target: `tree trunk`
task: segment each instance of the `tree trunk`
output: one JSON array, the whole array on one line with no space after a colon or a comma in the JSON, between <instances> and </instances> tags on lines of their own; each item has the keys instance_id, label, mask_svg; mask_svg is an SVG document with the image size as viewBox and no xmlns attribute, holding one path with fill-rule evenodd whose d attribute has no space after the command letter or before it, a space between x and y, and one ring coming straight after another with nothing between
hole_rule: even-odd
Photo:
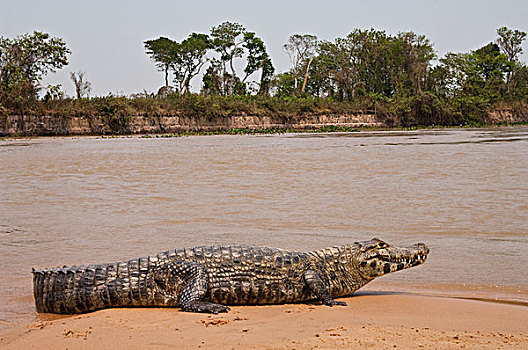
<instances>
[{"instance_id":1,"label":"tree trunk","mask_svg":"<svg viewBox=\"0 0 528 350\"><path fill-rule=\"evenodd\" d=\"M233 57L231 57L230 64L230 66L232 74L230 81L230 88L229 95L233 95L234 93L236 81L236 76L235 71L233 65Z\"/></svg>"},{"instance_id":2,"label":"tree trunk","mask_svg":"<svg viewBox=\"0 0 528 350\"><path fill-rule=\"evenodd\" d=\"M307 81L309 70L311 64L313 60L313 57L309 60L306 71L302 88L302 91L300 91L304 94Z\"/></svg>"}]
</instances>

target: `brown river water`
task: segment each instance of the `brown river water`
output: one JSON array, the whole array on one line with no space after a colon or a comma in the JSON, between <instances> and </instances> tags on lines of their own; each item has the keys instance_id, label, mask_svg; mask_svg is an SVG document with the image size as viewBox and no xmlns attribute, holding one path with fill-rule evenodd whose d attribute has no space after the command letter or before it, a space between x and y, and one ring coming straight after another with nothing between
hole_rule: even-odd
<instances>
[{"instance_id":1,"label":"brown river water","mask_svg":"<svg viewBox=\"0 0 528 350\"><path fill-rule=\"evenodd\" d=\"M36 317L32 296L31 267L39 268L115 261L141 256L178 247L230 243L273 246L296 250L309 250L378 237L394 245L424 242L432 249L428 261L422 266L380 278L365 287L370 292L431 294L452 297L480 298L528 305L528 127L511 128L368 132L348 133L181 137L173 138L124 137L111 139L90 137L70 138L0 139L0 331Z\"/></svg>"}]
</instances>

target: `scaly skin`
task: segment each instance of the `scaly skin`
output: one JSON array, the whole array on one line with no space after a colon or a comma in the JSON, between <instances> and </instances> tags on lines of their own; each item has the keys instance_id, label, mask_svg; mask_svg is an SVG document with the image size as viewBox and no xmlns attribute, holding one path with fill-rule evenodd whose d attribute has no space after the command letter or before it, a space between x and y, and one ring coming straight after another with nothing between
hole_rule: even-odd
<instances>
[{"instance_id":1,"label":"scaly skin","mask_svg":"<svg viewBox=\"0 0 528 350\"><path fill-rule=\"evenodd\" d=\"M293 252L275 248L244 246L206 246L173 250L142 258L107 264L40 270L33 270L34 294L37 311L46 313L77 314L110 307L148 306L165 307L181 307L183 311L216 313L229 311L228 305L241 305L295 303L316 299L329 306L346 304L332 299L349 295L378 276L422 264L430 251L422 242L409 248L395 248L377 239L373 240L308 252Z\"/></svg>"}]
</instances>

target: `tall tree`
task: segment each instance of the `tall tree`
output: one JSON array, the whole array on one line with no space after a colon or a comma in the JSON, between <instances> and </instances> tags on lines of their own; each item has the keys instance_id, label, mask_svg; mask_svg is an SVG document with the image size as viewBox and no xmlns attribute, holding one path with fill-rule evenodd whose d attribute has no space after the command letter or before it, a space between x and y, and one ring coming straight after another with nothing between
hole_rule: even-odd
<instances>
[{"instance_id":1,"label":"tall tree","mask_svg":"<svg viewBox=\"0 0 528 350\"><path fill-rule=\"evenodd\" d=\"M188 93L190 90L190 83L193 77L199 74L202 67L207 61L206 57L205 57L207 50L211 48L211 42L209 38L206 34L202 34L192 33L177 46L173 59L174 81L178 84L180 93Z\"/></svg>"},{"instance_id":2,"label":"tall tree","mask_svg":"<svg viewBox=\"0 0 528 350\"><path fill-rule=\"evenodd\" d=\"M216 59L211 60L211 65L207 69L202 79L202 91L206 96L213 95L223 95L222 86L222 80L220 62Z\"/></svg>"},{"instance_id":3,"label":"tall tree","mask_svg":"<svg viewBox=\"0 0 528 350\"><path fill-rule=\"evenodd\" d=\"M268 95L273 77L273 73L276 71L272 64L271 60L267 54L260 60L260 66L262 70L259 86L258 95Z\"/></svg>"},{"instance_id":4,"label":"tall tree","mask_svg":"<svg viewBox=\"0 0 528 350\"><path fill-rule=\"evenodd\" d=\"M72 81L74 85L76 92L77 99L81 99L84 95L88 96L91 90L91 84L89 81L85 80L85 72L81 71L77 71L79 72L70 72L70 78Z\"/></svg>"},{"instance_id":5,"label":"tall tree","mask_svg":"<svg viewBox=\"0 0 528 350\"><path fill-rule=\"evenodd\" d=\"M518 61L518 57L523 51L522 44L526 37L528 33L518 30L513 30L506 27L502 27L497 29L497 33L498 37L496 41L500 48L503 53L505 54L510 67L509 71L506 74L506 84L509 92L511 81L512 73L515 69L515 66Z\"/></svg>"},{"instance_id":6,"label":"tall tree","mask_svg":"<svg viewBox=\"0 0 528 350\"><path fill-rule=\"evenodd\" d=\"M32 83L37 84L43 76L50 72L54 72L68 64L67 56L70 52L62 39L51 37L49 34L36 31L31 34L25 34L12 39L0 37L0 78L2 82L16 81L21 79Z\"/></svg>"},{"instance_id":7,"label":"tall tree","mask_svg":"<svg viewBox=\"0 0 528 350\"><path fill-rule=\"evenodd\" d=\"M243 45L246 39L244 36L245 28L240 24L227 21L211 29L211 35L213 39L214 48L220 55L220 59L222 71L222 86L221 91L225 94L232 94L234 91L236 83L236 74L234 66L234 59L242 57L244 52ZM227 73L227 66L228 64L231 71L229 77Z\"/></svg>"},{"instance_id":8,"label":"tall tree","mask_svg":"<svg viewBox=\"0 0 528 350\"><path fill-rule=\"evenodd\" d=\"M246 30L241 24L228 22L225 22L211 29L211 34L214 49L219 55L218 66L221 71L216 73L222 77L221 93L227 95L244 93L245 89L245 84L249 76L261 69L263 73L261 77L261 87L269 83L270 76L274 70L269 56L263 41L252 32ZM237 73L235 67L235 59L247 57L243 71L244 75L241 79Z\"/></svg>"},{"instance_id":9,"label":"tall tree","mask_svg":"<svg viewBox=\"0 0 528 350\"><path fill-rule=\"evenodd\" d=\"M448 97L453 97L458 95L477 96L486 99L497 99L504 88L504 74L508 69L508 65L506 56L500 52L499 47L494 43L489 43L481 48L467 53L447 53L444 57L440 59L440 65L435 68L433 74L437 81L437 92L443 91L443 94Z\"/></svg>"},{"instance_id":10,"label":"tall tree","mask_svg":"<svg viewBox=\"0 0 528 350\"><path fill-rule=\"evenodd\" d=\"M269 89L269 84L275 70L272 64L271 59L268 54L263 40L259 38L252 32L244 32L244 47L247 51L247 63L244 69L245 74L241 82L243 85L249 77L258 70L261 69L261 78L260 78L258 94L267 94Z\"/></svg>"},{"instance_id":11,"label":"tall tree","mask_svg":"<svg viewBox=\"0 0 528 350\"><path fill-rule=\"evenodd\" d=\"M424 35L419 35L413 32L402 32L394 39L399 50L401 50L401 56L403 60L401 63L402 75L399 77L405 80L396 82L397 86L401 88L410 87L413 94L421 93L428 75L431 61L436 57L432 44L429 41Z\"/></svg>"},{"instance_id":12,"label":"tall tree","mask_svg":"<svg viewBox=\"0 0 528 350\"><path fill-rule=\"evenodd\" d=\"M294 77L294 88L296 92L298 88L298 80L304 66L306 67L306 74L308 73L309 65L315 54L319 42L316 36L309 34L294 34L289 37L288 42L283 45L284 50L286 51L290 59L292 66L292 73ZM306 77L303 85L304 87L306 83Z\"/></svg>"},{"instance_id":13,"label":"tall tree","mask_svg":"<svg viewBox=\"0 0 528 350\"><path fill-rule=\"evenodd\" d=\"M161 37L153 40L148 40L144 42L146 52L156 63L156 65L160 71L164 72L165 83L165 87L169 87L169 72L173 64L177 49L178 49L178 43L172 40L165 37Z\"/></svg>"},{"instance_id":14,"label":"tall tree","mask_svg":"<svg viewBox=\"0 0 528 350\"><path fill-rule=\"evenodd\" d=\"M50 72L54 72L62 68L68 64L67 56L70 52L65 43L61 38L52 37L46 33L35 31L31 34L23 34L12 39L0 37L0 92L5 103L9 104L9 100L11 101L21 99L34 98L39 87L39 83L43 76Z\"/></svg>"}]
</instances>

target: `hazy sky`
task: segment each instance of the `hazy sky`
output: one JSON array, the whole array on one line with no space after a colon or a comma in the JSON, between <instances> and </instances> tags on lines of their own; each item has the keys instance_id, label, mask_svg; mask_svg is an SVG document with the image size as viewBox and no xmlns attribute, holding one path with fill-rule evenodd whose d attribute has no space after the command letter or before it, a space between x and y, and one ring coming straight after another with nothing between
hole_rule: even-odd
<instances>
[{"instance_id":1,"label":"hazy sky","mask_svg":"<svg viewBox=\"0 0 528 350\"><path fill-rule=\"evenodd\" d=\"M391 1L321 0L317 1L307 0L231 0L113 1L91 0L87 1L63 0L0 0L0 36L11 37L36 30L43 31L64 39L72 52L69 65L60 71L47 77L44 83L61 84L68 94L73 95L73 86L69 78L69 72L81 70L86 72L86 77L92 84L92 95L105 95L109 93L127 94L144 91L156 91L163 84L163 74L157 72L155 65L145 53L143 41L164 36L180 41L192 32L208 33L210 28L227 20L240 23L263 39L271 56L277 72L289 70L289 58L281 47L292 33L311 33L326 41L345 36L355 28L384 30L391 34L410 30L427 36L434 45L439 57L448 52L462 52L478 48L496 39L496 29L502 26L528 31L528 0L395 0ZM527 61L528 47L525 42L523 60Z\"/></svg>"}]
</instances>

